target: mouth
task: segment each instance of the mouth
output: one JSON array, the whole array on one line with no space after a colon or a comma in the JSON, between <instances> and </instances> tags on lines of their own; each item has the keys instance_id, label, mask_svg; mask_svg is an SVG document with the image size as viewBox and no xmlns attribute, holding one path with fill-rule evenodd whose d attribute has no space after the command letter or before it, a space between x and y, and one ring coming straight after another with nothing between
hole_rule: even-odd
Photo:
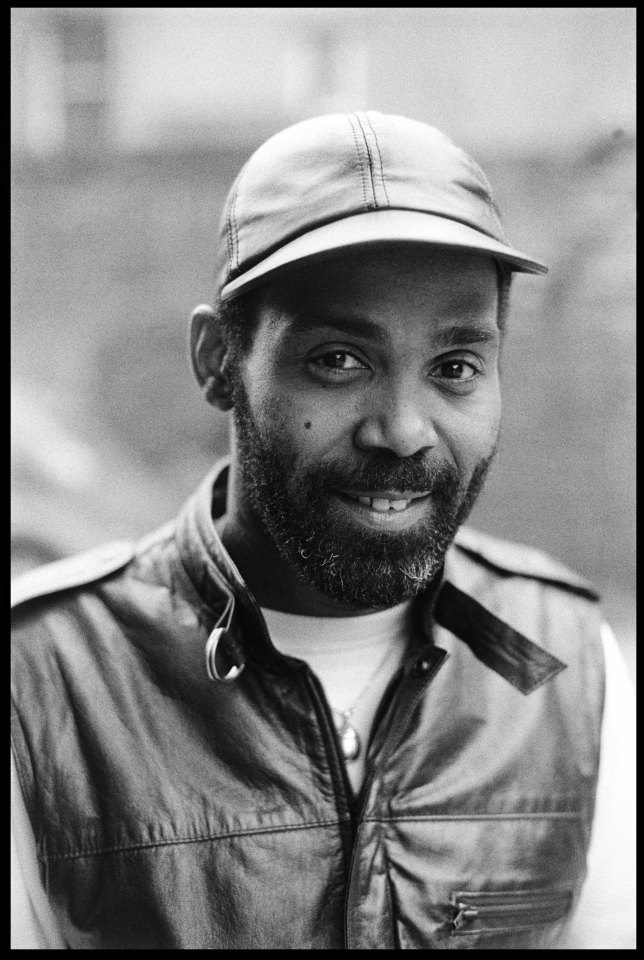
<instances>
[{"instance_id":1,"label":"mouth","mask_svg":"<svg viewBox=\"0 0 644 960\"><path fill-rule=\"evenodd\" d=\"M400 513L408 509L413 502L426 499L430 492L418 492L387 490L383 491L370 491L338 490L337 493L342 497L361 505L365 508L379 514L385 514L391 512Z\"/></svg>"}]
</instances>

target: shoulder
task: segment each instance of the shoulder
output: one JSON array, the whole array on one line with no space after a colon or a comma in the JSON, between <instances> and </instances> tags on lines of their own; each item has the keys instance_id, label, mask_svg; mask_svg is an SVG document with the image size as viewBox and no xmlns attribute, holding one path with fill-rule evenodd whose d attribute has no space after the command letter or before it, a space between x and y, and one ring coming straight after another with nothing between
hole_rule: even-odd
<instances>
[{"instance_id":1,"label":"shoulder","mask_svg":"<svg viewBox=\"0 0 644 960\"><path fill-rule=\"evenodd\" d=\"M115 541L83 553L56 561L29 571L16 578L11 585L11 603L12 611L25 606L32 601L56 595L72 589L91 585L117 572L126 566L133 558L135 551L134 545L126 541Z\"/></svg>"},{"instance_id":2,"label":"shoulder","mask_svg":"<svg viewBox=\"0 0 644 960\"><path fill-rule=\"evenodd\" d=\"M466 560L477 564L502 577L510 576L537 580L593 601L600 600L599 594L593 585L586 579L546 553L533 547L506 540L466 527L461 527L457 533L449 557L451 562L457 564Z\"/></svg>"},{"instance_id":3,"label":"shoulder","mask_svg":"<svg viewBox=\"0 0 644 960\"><path fill-rule=\"evenodd\" d=\"M525 693L540 686L544 676L555 677L566 667L563 684L573 691L573 701L581 689L590 705L588 716L596 717L596 705L601 703L604 661L601 639L602 612L597 591L586 579L542 551L467 528L460 529L446 557L444 580L433 611L436 622L469 645L473 653Z\"/></svg>"},{"instance_id":4,"label":"shoulder","mask_svg":"<svg viewBox=\"0 0 644 960\"><path fill-rule=\"evenodd\" d=\"M171 521L142 539L135 541L120 540L109 542L88 551L35 568L14 579L11 585L11 619L12 655L36 657L48 650L53 657L59 644L64 643L68 649L126 633L128 624L145 621L163 604L171 610L183 597L178 585L187 593L175 555L174 525Z\"/></svg>"}]
</instances>

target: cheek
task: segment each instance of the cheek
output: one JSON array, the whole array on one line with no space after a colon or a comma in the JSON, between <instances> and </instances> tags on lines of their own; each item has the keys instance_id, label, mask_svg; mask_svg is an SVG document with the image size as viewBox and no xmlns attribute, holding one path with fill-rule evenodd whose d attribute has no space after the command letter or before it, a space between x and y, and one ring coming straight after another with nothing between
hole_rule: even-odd
<instances>
[{"instance_id":1,"label":"cheek","mask_svg":"<svg viewBox=\"0 0 644 960\"><path fill-rule=\"evenodd\" d=\"M309 392L289 388L288 380L277 383L266 380L262 383L253 383L252 398L252 409L259 422L274 434L280 433L292 443L308 448L318 449L322 452L337 450L338 446L351 441L352 432L355 427L355 405L345 397L341 403L331 390L325 391L318 390Z\"/></svg>"},{"instance_id":2,"label":"cheek","mask_svg":"<svg viewBox=\"0 0 644 960\"><path fill-rule=\"evenodd\" d=\"M488 402L468 409L452 410L445 417L438 428L442 438L460 467L467 472L471 471L481 459L489 457L495 448L499 436L501 413L500 400L497 394L488 398Z\"/></svg>"},{"instance_id":3,"label":"cheek","mask_svg":"<svg viewBox=\"0 0 644 960\"><path fill-rule=\"evenodd\" d=\"M326 411L320 407L289 405L286 409L282 409L281 414L282 428L292 444L299 447L303 459L324 457L328 454L335 455L351 444L351 425L344 422L342 417L335 413Z\"/></svg>"},{"instance_id":4,"label":"cheek","mask_svg":"<svg viewBox=\"0 0 644 960\"><path fill-rule=\"evenodd\" d=\"M252 402L253 415L261 433L294 462L301 465L315 463L325 458L328 454L337 452L342 440L342 429L338 414L326 410L323 405L295 395L266 392L255 391Z\"/></svg>"}]
</instances>

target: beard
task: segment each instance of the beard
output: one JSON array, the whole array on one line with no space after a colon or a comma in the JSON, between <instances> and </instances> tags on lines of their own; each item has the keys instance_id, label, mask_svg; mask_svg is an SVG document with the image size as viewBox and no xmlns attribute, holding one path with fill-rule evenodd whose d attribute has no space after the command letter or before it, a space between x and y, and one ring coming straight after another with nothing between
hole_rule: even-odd
<instances>
[{"instance_id":1,"label":"beard","mask_svg":"<svg viewBox=\"0 0 644 960\"><path fill-rule=\"evenodd\" d=\"M441 570L448 547L474 505L496 452L496 446L476 464L471 476L466 479L451 462L430 463L424 451L404 458L384 450L372 453L361 465L350 466L336 459L307 468L299 466L296 451L288 447L279 428L260 429L253 415L244 388L239 384L235 392L234 412L238 459L242 473L243 507L259 523L276 548L298 576L329 597L353 607L374 609L393 606L424 591ZM395 532L369 530L361 524L352 524L333 507L334 491L342 490L397 490L432 494L432 511L411 529Z\"/></svg>"}]
</instances>

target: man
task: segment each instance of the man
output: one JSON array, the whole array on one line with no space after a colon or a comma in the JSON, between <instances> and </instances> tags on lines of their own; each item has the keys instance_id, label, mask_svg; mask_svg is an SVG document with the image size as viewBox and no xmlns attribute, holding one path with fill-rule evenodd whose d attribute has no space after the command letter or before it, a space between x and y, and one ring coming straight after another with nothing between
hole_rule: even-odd
<instances>
[{"instance_id":1,"label":"man","mask_svg":"<svg viewBox=\"0 0 644 960\"><path fill-rule=\"evenodd\" d=\"M592 586L538 552L474 533L463 526L496 451L500 416L499 362L512 272L543 273L546 268L507 244L482 170L439 131L415 121L371 112L309 119L273 137L250 158L230 192L222 222L217 304L193 312L191 357L208 402L232 413L232 458L209 477L175 522L136 547L122 544L36 572L18 584L15 629L13 752L16 772L17 908L22 911L21 944L104 948L524 948L621 945L629 935L630 875L621 873L608 929L593 932L593 908L580 904L599 782L606 657L616 662ZM597 817L610 827L621 817L600 788ZM618 656L607 698L613 701L621 667ZM602 876L588 883L613 903Z\"/></svg>"}]
</instances>

